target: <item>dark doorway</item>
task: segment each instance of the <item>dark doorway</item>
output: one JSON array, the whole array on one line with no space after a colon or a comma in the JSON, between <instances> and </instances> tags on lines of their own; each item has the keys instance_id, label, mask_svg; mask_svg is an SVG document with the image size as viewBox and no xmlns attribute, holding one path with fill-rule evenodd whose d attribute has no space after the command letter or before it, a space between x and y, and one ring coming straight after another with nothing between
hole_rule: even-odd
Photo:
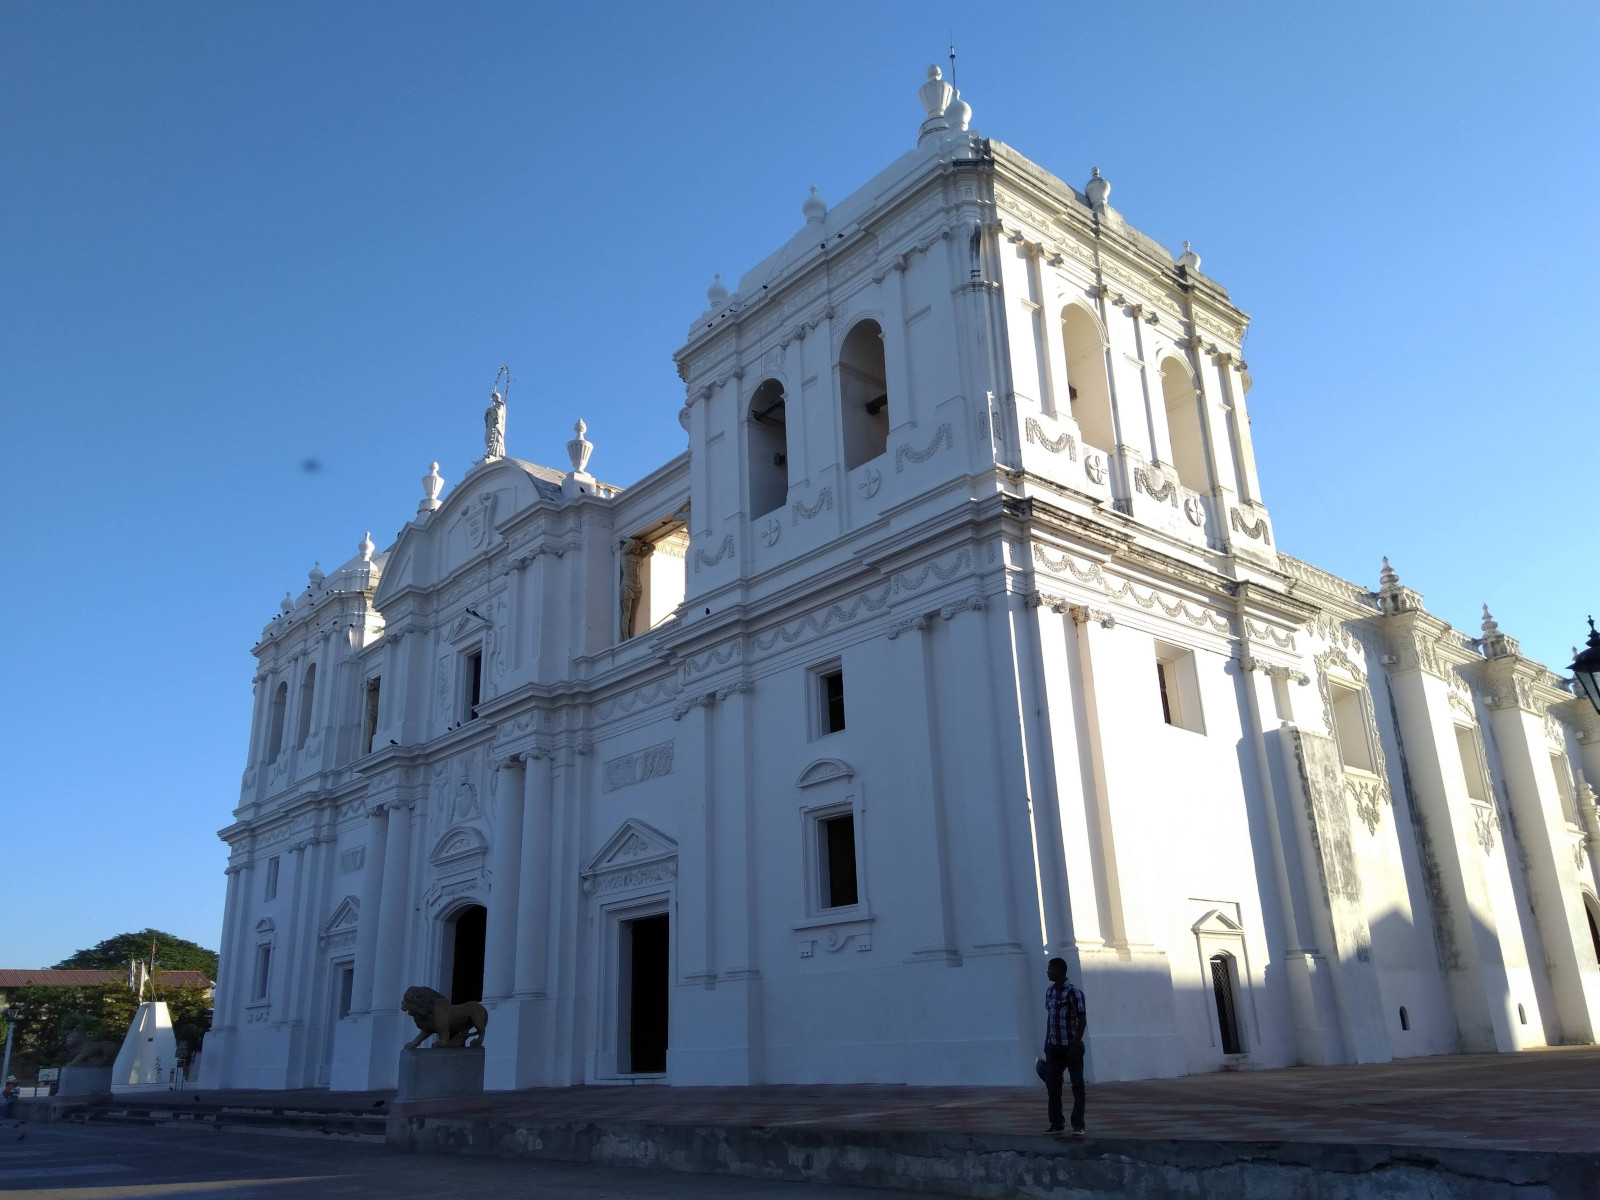
<instances>
[{"instance_id":1,"label":"dark doorway","mask_svg":"<svg viewBox=\"0 0 1600 1200\"><path fill-rule=\"evenodd\" d=\"M668 1017L670 962L669 943L670 928L668 915L662 914L624 922L623 931L624 974L627 981L625 999L628 1006L625 1071L629 1073L665 1073L668 1044Z\"/></svg>"},{"instance_id":2,"label":"dark doorway","mask_svg":"<svg viewBox=\"0 0 1600 1200\"><path fill-rule=\"evenodd\" d=\"M460 911L453 919L450 960L450 998L452 1003L482 1000L482 996L486 933L486 909L482 906L474 905Z\"/></svg>"},{"instance_id":3,"label":"dark doorway","mask_svg":"<svg viewBox=\"0 0 1600 1200\"><path fill-rule=\"evenodd\" d=\"M1241 1053L1235 998L1231 967L1228 956L1220 954L1211 957L1210 964L1214 994L1224 1054L1232 1055Z\"/></svg>"}]
</instances>

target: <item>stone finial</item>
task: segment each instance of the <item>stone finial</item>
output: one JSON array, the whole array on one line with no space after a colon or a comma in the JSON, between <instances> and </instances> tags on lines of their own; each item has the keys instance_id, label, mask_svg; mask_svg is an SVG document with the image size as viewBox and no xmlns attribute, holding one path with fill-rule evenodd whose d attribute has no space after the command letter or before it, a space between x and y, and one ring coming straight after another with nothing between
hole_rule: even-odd
<instances>
[{"instance_id":1,"label":"stone finial","mask_svg":"<svg viewBox=\"0 0 1600 1200\"><path fill-rule=\"evenodd\" d=\"M362 561L371 562L375 550L375 546L370 537L370 531L366 531L363 539L358 545L358 553Z\"/></svg>"},{"instance_id":2,"label":"stone finial","mask_svg":"<svg viewBox=\"0 0 1600 1200\"><path fill-rule=\"evenodd\" d=\"M954 95L954 88L943 80L942 72L937 65L929 65L926 81L918 90L918 97L926 113L926 118L919 131L918 144L934 133L946 131L950 126L945 116Z\"/></svg>"},{"instance_id":3,"label":"stone finial","mask_svg":"<svg viewBox=\"0 0 1600 1200\"><path fill-rule=\"evenodd\" d=\"M1111 184L1101 174L1098 167L1093 167L1091 177L1084 187L1085 194L1092 207L1098 210L1106 207L1111 188Z\"/></svg>"},{"instance_id":4,"label":"stone finial","mask_svg":"<svg viewBox=\"0 0 1600 1200\"><path fill-rule=\"evenodd\" d=\"M822 224L827 212L827 204L820 195L816 185L811 185L809 194L802 204L802 211L807 224Z\"/></svg>"},{"instance_id":5,"label":"stone finial","mask_svg":"<svg viewBox=\"0 0 1600 1200\"><path fill-rule=\"evenodd\" d=\"M713 284L707 290L707 297L710 308L714 310L719 308L727 302L730 294L727 288L722 284L720 273L715 273Z\"/></svg>"},{"instance_id":6,"label":"stone finial","mask_svg":"<svg viewBox=\"0 0 1600 1200\"><path fill-rule=\"evenodd\" d=\"M567 441L567 447L574 474L583 474L593 450L593 443L585 438L587 428L586 423L580 419L574 425L575 438Z\"/></svg>"},{"instance_id":7,"label":"stone finial","mask_svg":"<svg viewBox=\"0 0 1600 1200\"><path fill-rule=\"evenodd\" d=\"M425 495L418 508L418 517L433 512L441 507L440 494L445 483L444 479L439 473L439 465L437 461L430 463L430 471L422 480Z\"/></svg>"},{"instance_id":8,"label":"stone finial","mask_svg":"<svg viewBox=\"0 0 1600 1200\"><path fill-rule=\"evenodd\" d=\"M320 569L320 561L314 561L313 567L308 574L308 578L309 586L314 589L320 588L325 578L324 574Z\"/></svg>"},{"instance_id":9,"label":"stone finial","mask_svg":"<svg viewBox=\"0 0 1600 1200\"><path fill-rule=\"evenodd\" d=\"M1380 574L1380 588L1387 589L1397 587L1399 583L1399 577L1392 567L1388 559L1385 555L1382 559L1382 566Z\"/></svg>"},{"instance_id":10,"label":"stone finial","mask_svg":"<svg viewBox=\"0 0 1600 1200\"><path fill-rule=\"evenodd\" d=\"M972 111L971 106L962 99L958 88L954 93L954 97L946 112L946 120L951 130L958 131L967 131L970 126Z\"/></svg>"},{"instance_id":11,"label":"stone finial","mask_svg":"<svg viewBox=\"0 0 1600 1200\"><path fill-rule=\"evenodd\" d=\"M1499 635L1500 631L1498 623L1492 616L1486 602L1482 607L1482 616L1481 629L1485 639Z\"/></svg>"},{"instance_id":12,"label":"stone finial","mask_svg":"<svg viewBox=\"0 0 1600 1200\"><path fill-rule=\"evenodd\" d=\"M1198 273L1201 265L1201 257L1193 251L1189 241L1183 241L1183 253L1177 258L1177 266L1184 269L1186 273Z\"/></svg>"},{"instance_id":13,"label":"stone finial","mask_svg":"<svg viewBox=\"0 0 1600 1200\"><path fill-rule=\"evenodd\" d=\"M292 612L293 606L293 598L291 592L286 591L285 595L280 602L279 608L282 615L288 615Z\"/></svg>"}]
</instances>

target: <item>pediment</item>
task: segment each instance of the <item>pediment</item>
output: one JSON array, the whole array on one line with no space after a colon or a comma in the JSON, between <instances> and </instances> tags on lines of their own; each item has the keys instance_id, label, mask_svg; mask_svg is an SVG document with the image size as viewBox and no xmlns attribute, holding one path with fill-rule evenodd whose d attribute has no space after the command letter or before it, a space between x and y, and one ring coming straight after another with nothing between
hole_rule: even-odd
<instances>
[{"instance_id":1,"label":"pediment","mask_svg":"<svg viewBox=\"0 0 1600 1200\"><path fill-rule=\"evenodd\" d=\"M258 935L272 934L275 929L275 924L272 918L268 917L259 921L255 928Z\"/></svg>"},{"instance_id":2,"label":"pediment","mask_svg":"<svg viewBox=\"0 0 1600 1200\"><path fill-rule=\"evenodd\" d=\"M1192 926L1192 931L1198 934L1209 934L1236 937L1243 937L1243 931L1241 926L1220 909L1211 909Z\"/></svg>"},{"instance_id":3,"label":"pediment","mask_svg":"<svg viewBox=\"0 0 1600 1200\"><path fill-rule=\"evenodd\" d=\"M623 823L592 859L582 875L586 877L609 871L655 862L678 855L678 844L665 834L642 821L630 818Z\"/></svg>"},{"instance_id":4,"label":"pediment","mask_svg":"<svg viewBox=\"0 0 1600 1200\"><path fill-rule=\"evenodd\" d=\"M354 895L347 895L335 909L333 913L324 924L321 931L324 936L355 928L359 924L360 908L360 899Z\"/></svg>"},{"instance_id":5,"label":"pediment","mask_svg":"<svg viewBox=\"0 0 1600 1200\"><path fill-rule=\"evenodd\" d=\"M488 851L488 843L481 831L471 825L458 825L446 830L439 839L429 857L430 863L442 873L455 873L475 869L480 866Z\"/></svg>"},{"instance_id":6,"label":"pediment","mask_svg":"<svg viewBox=\"0 0 1600 1200\"><path fill-rule=\"evenodd\" d=\"M796 787L806 788L839 780L846 780L854 777L854 769L842 760L833 758L824 758L815 761L806 767L798 776Z\"/></svg>"}]
</instances>

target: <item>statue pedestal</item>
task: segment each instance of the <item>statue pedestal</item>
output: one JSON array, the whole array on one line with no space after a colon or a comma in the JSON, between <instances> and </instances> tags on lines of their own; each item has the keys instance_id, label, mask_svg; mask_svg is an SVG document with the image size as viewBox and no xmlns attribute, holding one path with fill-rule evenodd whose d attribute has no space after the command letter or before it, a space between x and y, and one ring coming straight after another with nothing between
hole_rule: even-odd
<instances>
[{"instance_id":1,"label":"statue pedestal","mask_svg":"<svg viewBox=\"0 0 1600 1200\"><path fill-rule=\"evenodd\" d=\"M67 1066L61 1068L56 1096L63 1097L93 1096L104 1095L111 1093L112 1066Z\"/></svg>"},{"instance_id":2,"label":"statue pedestal","mask_svg":"<svg viewBox=\"0 0 1600 1200\"><path fill-rule=\"evenodd\" d=\"M402 1049L400 1055L396 1102L438 1099L479 1095L483 1091L484 1053L481 1046L467 1047L436 1047L416 1049Z\"/></svg>"}]
</instances>

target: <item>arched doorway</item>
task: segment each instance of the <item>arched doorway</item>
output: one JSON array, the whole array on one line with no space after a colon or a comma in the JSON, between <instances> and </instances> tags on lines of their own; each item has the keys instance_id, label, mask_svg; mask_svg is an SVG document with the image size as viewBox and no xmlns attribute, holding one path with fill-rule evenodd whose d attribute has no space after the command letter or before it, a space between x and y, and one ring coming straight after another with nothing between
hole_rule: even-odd
<instances>
[{"instance_id":1,"label":"arched doorway","mask_svg":"<svg viewBox=\"0 0 1600 1200\"><path fill-rule=\"evenodd\" d=\"M471 905L458 910L450 917L445 929L442 977L447 981L451 1004L482 1000L486 936L486 909L480 905Z\"/></svg>"},{"instance_id":2,"label":"arched doorway","mask_svg":"<svg viewBox=\"0 0 1600 1200\"><path fill-rule=\"evenodd\" d=\"M1213 989L1223 1053L1227 1055L1235 1055L1242 1052L1237 1014L1236 995L1231 957L1225 954L1215 954L1209 960Z\"/></svg>"},{"instance_id":3,"label":"arched doorway","mask_svg":"<svg viewBox=\"0 0 1600 1200\"><path fill-rule=\"evenodd\" d=\"M1585 892L1582 896L1584 908L1597 965L1600 965L1600 923L1597 919L1596 913L1597 909L1596 901Z\"/></svg>"}]
</instances>

